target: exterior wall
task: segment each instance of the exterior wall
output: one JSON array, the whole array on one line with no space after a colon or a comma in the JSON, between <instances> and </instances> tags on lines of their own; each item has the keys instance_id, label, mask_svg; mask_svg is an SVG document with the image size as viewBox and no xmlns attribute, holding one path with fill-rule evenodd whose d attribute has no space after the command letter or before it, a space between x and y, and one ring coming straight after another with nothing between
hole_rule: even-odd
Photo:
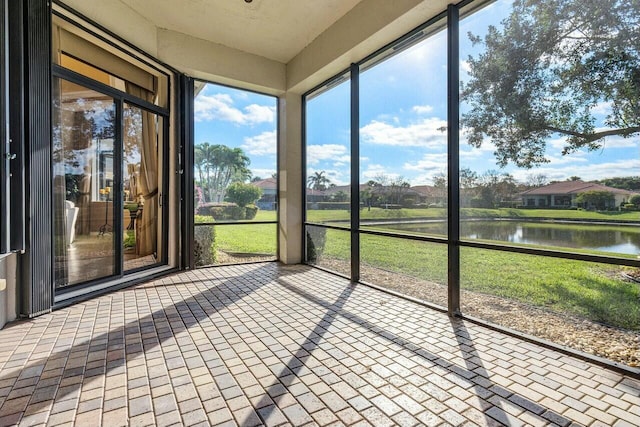
<instances>
[{"instance_id":1,"label":"exterior wall","mask_svg":"<svg viewBox=\"0 0 640 427\"><path fill-rule=\"evenodd\" d=\"M0 255L0 328L2 328L6 323L16 319L17 315L16 310L16 284L17 286L16 273L17 269L16 264L17 255L13 254L7 254L5 255Z\"/></svg>"},{"instance_id":2,"label":"exterior wall","mask_svg":"<svg viewBox=\"0 0 640 427\"><path fill-rule=\"evenodd\" d=\"M533 195L535 196L522 196L522 203L524 207L540 207L563 208L575 207L579 204L576 202L577 194L565 195L558 194L558 195L550 195L550 204L549 201L549 196ZM607 207L612 208L616 208L628 201L629 197L628 195L620 194L615 194L615 203ZM570 204L566 204L567 197L570 197ZM530 204L530 200L534 200L534 204Z\"/></svg>"},{"instance_id":3,"label":"exterior wall","mask_svg":"<svg viewBox=\"0 0 640 427\"><path fill-rule=\"evenodd\" d=\"M630 197L630 196L619 194L615 194L615 207L617 207L624 203L627 203Z\"/></svg>"}]
</instances>

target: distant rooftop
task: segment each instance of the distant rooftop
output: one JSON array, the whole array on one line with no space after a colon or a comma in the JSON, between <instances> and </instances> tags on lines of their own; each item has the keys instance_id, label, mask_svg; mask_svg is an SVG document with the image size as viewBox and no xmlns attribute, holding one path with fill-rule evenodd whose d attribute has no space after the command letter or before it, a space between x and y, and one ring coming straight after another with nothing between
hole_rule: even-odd
<instances>
[{"instance_id":1,"label":"distant rooftop","mask_svg":"<svg viewBox=\"0 0 640 427\"><path fill-rule=\"evenodd\" d=\"M522 195L546 195L569 194L575 194L587 191L605 191L617 194L631 195L636 193L632 191L621 189L611 187L591 182L586 182L579 180L574 181L563 181L550 184L522 192Z\"/></svg>"}]
</instances>

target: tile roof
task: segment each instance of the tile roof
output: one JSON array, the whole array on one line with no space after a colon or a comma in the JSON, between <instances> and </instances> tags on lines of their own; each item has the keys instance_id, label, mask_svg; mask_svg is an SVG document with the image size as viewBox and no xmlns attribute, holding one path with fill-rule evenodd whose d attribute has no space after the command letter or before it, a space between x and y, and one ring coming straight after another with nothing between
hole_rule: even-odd
<instances>
[{"instance_id":1,"label":"tile roof","mask_svg":"<svg viewBox=\"0 0 640 427\"><path fill-rule=\"evenodd\" d=\"M607 191L616 194L622 194L626 195L639 194L632 191L610 187L591 182L575 181L562 181L525 191L521 193L523 196L534 195L546 195L569 194L576 194L588 191Z\"/></svg>"}]
</instances>

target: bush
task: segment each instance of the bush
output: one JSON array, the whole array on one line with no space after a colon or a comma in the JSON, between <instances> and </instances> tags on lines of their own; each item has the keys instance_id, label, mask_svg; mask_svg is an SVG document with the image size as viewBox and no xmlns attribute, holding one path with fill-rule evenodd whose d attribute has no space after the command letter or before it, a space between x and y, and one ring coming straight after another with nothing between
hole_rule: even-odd
<instances>
[{"instance_id":1,"label":"bush","mask_svg":"<svg viewBox=\"0 0 640 427\"><path fill-rule=\"evenodd\" d=\"M324 250L325 245L326 241L326 228L320 227L308 227L306 231L306 238L307 262L312 263L316 263L321 257Z\"/></svg>"},{"instance_id":2,"label":"bush","mask_svg":"<svg viewBox=\"0 0 640 427\"><path fill-rule=\"evenodd\" d=\"M253 204L262 197L263 190L255 185L238 182L235 182L228 186L226 190L226 200L235 204L240 207L244 208L248 205Z\"/></svg>"},{"instance_id":3,"label":"bush","mask_svg":"<svg viewBox=\"0 0 640 427\"><path fill-rule=\"evenodd\" d=\"M194 254L195 264L197 267L211 265L215 263L217 259L217 248L215 236L215 226L194 226Z\"/></svg>"},{"instance_id":4,"label":"bush","mask_svg":"<svg viewBox=\"0 0 640 427\"><path fill-rule=\"evenodd\" d=\"M235 203L209 203L198 208L198 214L203 215L207 215L213 217L215 221L244 220L247 216L247 208L237 206ZM255 217L255 212L252 216ZM251 209L258 209L254 207Z\"/></svg>"},{"instance_id":5,"label":"bush","mask_svg":"<svg viewBox=\"0 0 640 427\"><path fill-rule=\"evenodd\" d=\"M202 215L194 215L194 223L198 224L199 223L210 223L215 222L215 220L212 216Z\"/></svg>"},{"instance_id":6,"label":"bush","mask_svg":"<svg viewBox=\"0 0 640 427\"><path fill-rule=\"evenodd\" d=\"M248 220L253 220L256 216L259 209L256 205L249 205L245 207L245 219Z\"/></svg>"},{"instance_id":7,"label":"bush","mask_svg":"<svg viewBox=\"0 0 640 427\"><path fill-rule=\"evenodd\" d=\"M636 205L632 203L625 203L620 206L620 207L622 211L635 211L639 210L639 207Z\"/></svg>"}]
</instances>

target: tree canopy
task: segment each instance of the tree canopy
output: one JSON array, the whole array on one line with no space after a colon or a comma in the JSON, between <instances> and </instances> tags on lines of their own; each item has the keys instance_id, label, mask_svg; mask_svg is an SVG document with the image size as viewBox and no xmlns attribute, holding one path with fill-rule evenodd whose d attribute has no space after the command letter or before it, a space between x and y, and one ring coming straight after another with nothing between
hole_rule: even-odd
<instances>
[{"instance_id":1,"label":"tree canopy","mask_svg":"<svg viewBox=\"0 0 640 427\"><path fill-rule=\"evenodd\" d=\"M468 128L468 143L479 148L486 136L496 145L497 165L504 166L511 162L526 168L548 162L545 146L550 137L560 135L564 138L563 155L580 149L593 150L603 147L605 137L617 135L627 137L640 132L640 0L514 0L512 13L497 26L490 26L485 37L468 34L474 46L483 52L468 58L470 79L462 88L461 100L470 108L462 115L463 126ZM604 111L606 116L600 123L595 114Z\"/></svg>"},{"instance_id":2,"label":"tree canopy","mask_svg":"<svg viewBox=\"0 0 640 427\"><path fill-rule=\"evenodd\" d=\"M194 155L194 161L200 183L203 186L207 188L206 197L208 201L219 202L224 199L225 192L230 183L235 181L242 182L248 179L251 174L249 169L250 159L241 148L232 148L219 144L211 145L206 142L195 146Z\"/></svg>"},{"instance_id":3,"label":"tree canopy","mask_svg":"<svg viewBox=\"0 0 640 427\"><path fill-rule=\"evenodd\" d=\"M240 207L246 207L247 205L255 203L263 195L263 189L252 184L236 182L229 185L226 192L226 200L230 202L235 203Z\"/></svg>"},{"instance_id":4,"label":"tree canopy","mask_svg":"<svg viewBox=\"0 0 640 427\"><path fill-rule=\"evenodd\" d=\"M329 184L331 183L330 179L326 177L326 171L318 171L320 172L315 172L310 176L308 178L308 184L311 189L316 190L323 191L327 189Z\"/></svg>"},{"instance_id":5,"label":"tree canopy","mask_svg":"<svg viewBox=\"0 0 640 427\"><path fill-rule=\"evenodd\" d=\"M583 207L588 208L593 207L599 210L604 210L614 205L615 203L615 196L612 192L597 190L590 190L578 194L576 198L576 202L583 205Z\"/></svg>"}]
</instances>

